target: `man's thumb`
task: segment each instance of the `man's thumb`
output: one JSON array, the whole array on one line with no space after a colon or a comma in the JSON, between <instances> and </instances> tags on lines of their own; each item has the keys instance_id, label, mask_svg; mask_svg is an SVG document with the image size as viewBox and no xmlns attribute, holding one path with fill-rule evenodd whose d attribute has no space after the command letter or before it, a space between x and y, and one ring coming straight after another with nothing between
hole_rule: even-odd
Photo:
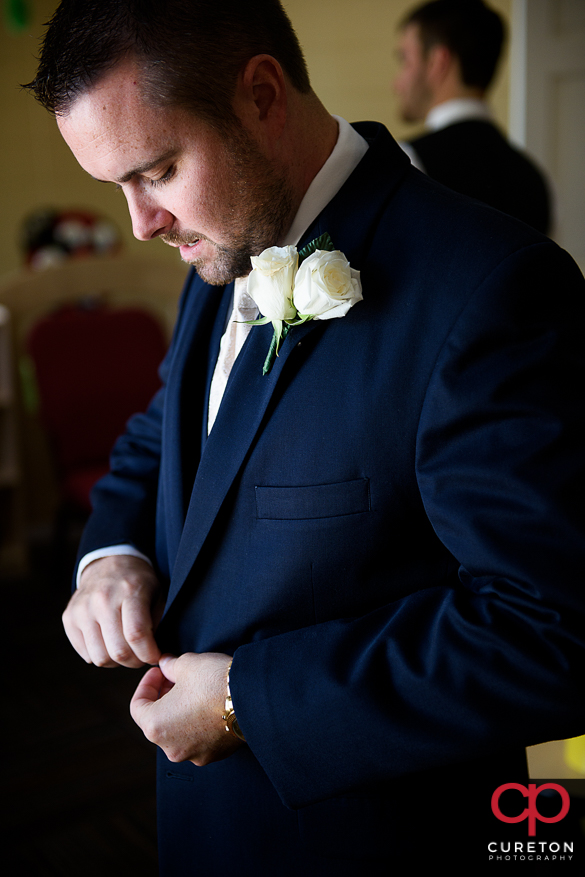
<instances>
[{"instance_id":1,"label":"man's thumb","mask_svg":"<svg viewBox=\"0 0 585 877\"><path fill-rule=\"evenodd\" d=\"M159 667L166 679L173 683L176 683L176 675L175 668L177 659L174 655L166 654L159 659Z\"/></svg>"}]
</instances>

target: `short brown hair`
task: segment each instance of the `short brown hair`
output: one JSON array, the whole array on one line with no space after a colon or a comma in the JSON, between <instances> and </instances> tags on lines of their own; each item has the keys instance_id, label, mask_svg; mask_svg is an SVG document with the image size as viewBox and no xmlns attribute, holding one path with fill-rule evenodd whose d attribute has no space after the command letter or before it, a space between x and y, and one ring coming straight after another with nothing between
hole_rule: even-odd
<instances>
[{"instance_id":1,"label":"short brown hair","mask_svg":"<svg viewBox=\"0 0 585 877\"><path fill-rule=\"evenodd\" d=\"M232 104L238 74L255 54L269 54L278 61L295 88L304 94L311 90L306 64L295 32L279 0L120 0L62 0L49 24L43 41L38 71L34 80L26 86L47 109L56 114L66 114L79 95L90 89L110 70L126 59L134 59L142 72L141 84L145 98L157 106L178 106L186 108L217 127L224 128L235 121Z\"/></svg>"},{"instance_id":2,"label":"short brown hair","mask_svg":"<svg viewBox=\"0 0 585 877\"><path fill-rule=\"evenodd\" d=\"M498 13L484 4L481 0L434 0L418 7L408 14L402 23L402 27L414 24L418 26L420 38L425 53L436 44L445 45L459 60L462 78L465 85L485 90L492 81L501 52L505 34L504 24Z\"/></svg>"}]
</instances>

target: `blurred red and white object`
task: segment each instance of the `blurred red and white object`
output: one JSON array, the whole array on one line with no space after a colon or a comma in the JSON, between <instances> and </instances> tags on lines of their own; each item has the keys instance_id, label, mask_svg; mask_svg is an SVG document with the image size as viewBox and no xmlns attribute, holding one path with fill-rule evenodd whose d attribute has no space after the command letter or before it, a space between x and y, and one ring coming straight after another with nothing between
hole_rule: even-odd
<instances>
[{"instance_id":1,"label":"blurred red and white object","mask_svg":"<svg viewBox=\"0 0 585 877\"><path fill-rule=\"evenodd\" d=\"M21 242L26 264L35 270L41 270L69 259L93 255L113 255L119 252L121 245L121 237L117 227L111 220L89 211L75 210L59 211L49 208L36 211L24 219L21 235Z\"/></svg>"}]
</instances>

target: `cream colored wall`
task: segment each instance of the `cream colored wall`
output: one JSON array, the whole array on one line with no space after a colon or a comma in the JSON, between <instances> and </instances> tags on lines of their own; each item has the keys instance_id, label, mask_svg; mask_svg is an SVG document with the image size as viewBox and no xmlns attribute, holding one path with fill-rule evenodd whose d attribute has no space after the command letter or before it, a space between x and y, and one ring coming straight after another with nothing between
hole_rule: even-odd
<instances>
[{"instance_id":1,"label":"cream colored wall","mask_svg":"<svg viewBox=\"0 0 585 877\"><path fill-rule=\"evenodd\" d=\"M390 85L398 69L395 52L397 24L422 0L283 0L303 46L311 75L313 87L330 111L343 116L351 121L370 119L383 122L397 138L405 138L413 135L418 129L399 120L396 101ZM507 61L505 56L490 97L499 122L507 128L509 79ZM509 22L511 13L512 0L489 0L490 4Z\"/></svg>"},{"instance_id":2,"label":"cream colored wall","mask_svg":"<svg viewBox=\"0 0 585 877\"><path fill-rule=\"evenodd\" d=\"M4 123L0 131L0 165L3 170L0 191L0 275L23 264L17 239L23 218L33 210L44 207L93 209L113 219L123 233L126 252L144 255L146 244L133 240L124 197L112 187L97 184L78 166L58 133L55 121L31 96L20 89L18 85L34 78L40 38L45 30L44 25L59 4L54 0L37 0L29 5L32 15L31 26L26 33L12 34L0 20L0 103ZM153 251L161 258L174 263L177 259L177 253L158 241L149 246L146 252L152 256Z\"/></svg>"},{"instance_id":3,"label":"cream colored wall","mask_svg":"<svg viewBox=\"0 0 585 877\"><path fill-rule=\"evenodd\" d=\"M144 255L146 245L133 239L123 196L111 187L97 185L77 165L57 132L54 120L30 96L20 90L19 83L30 81L34 76L39 42L44 26L58 4L53 0L37 0L30 5L32 20L27 32L13 34L0 22L0 101L3 123L0 133L0 164L2 168L0 244L0 275L21 265L18 234L23 219L31 210L46 206L61 208L89 208L107 214L122 230L127 252ZM415 130L399 122L390 83L396 71L394 49L396 24L413 4L410 0L283 0L304 47L315 89L329 109L353 121L371 119L385 123L397 137L408 137ZM505 127L508 107L507 64L503 64L493 95L493 102L498 118ZM174 262L177 254L159 242L148 245L150 254ZM493 5L508 18L512 0L492 0Z\"/></svg>"}]
</instances>

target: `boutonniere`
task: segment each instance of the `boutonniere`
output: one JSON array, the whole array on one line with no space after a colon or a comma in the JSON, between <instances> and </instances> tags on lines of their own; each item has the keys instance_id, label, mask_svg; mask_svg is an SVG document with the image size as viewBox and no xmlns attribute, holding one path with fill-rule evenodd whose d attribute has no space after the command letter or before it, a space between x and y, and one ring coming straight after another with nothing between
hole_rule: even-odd
<instances>
[{"instance_id":1,"label":"boutonniere","mask_svg":"<svg viewBox=\"0 0 585 877\"><path fill-rule=\"evenodd\" d=\"M282 342L290 329L309 320L324 320L343 317L352 306L362 299L359 271L352 269L343 253L335 249L329 235L325 233L298 252L294 246L268 248L259 257L251 257L253 269L249 276L247 290L262 315L260 319L250 321L250 325L263 325L271 321L275 330L263 370L264 375L269 372Z\"/></svg>"}]
</instances>

